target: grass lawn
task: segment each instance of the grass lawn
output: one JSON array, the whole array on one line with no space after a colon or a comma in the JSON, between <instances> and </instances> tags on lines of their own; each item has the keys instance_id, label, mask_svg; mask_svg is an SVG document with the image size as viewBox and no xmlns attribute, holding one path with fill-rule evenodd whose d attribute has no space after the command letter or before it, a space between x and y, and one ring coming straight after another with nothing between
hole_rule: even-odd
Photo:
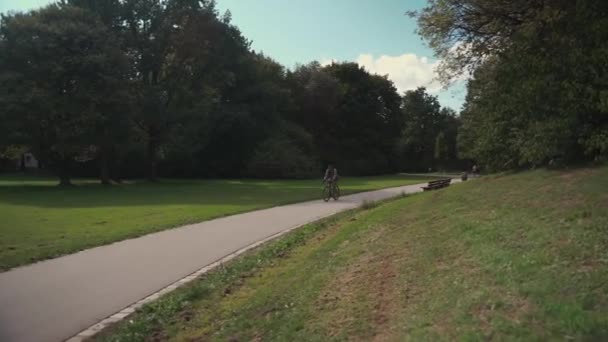
<instances>
[{"instance_id":1,"label":"grass lawn","mask_svg":"<svg viewBox=\"0 0 608 342\"><path fill-rule=\"evenodd\" d=\"M489 177L385 203L375 208L348 212L320 223L307 226L244 256L148 306L97 339L105 341L173 340L178 341L248 341L409 340L420 341L459 340L518 340L533 341L556 340L608 340L608 167L565 172L537 171L505 176Z\"/></svg>"},{"instance_id":2,"label":"grass lawn","mask_svg":"<svg viewBox=\"0 0 608 342\"><path fill-rule=\"evenodd\" d=\"M287 180L271 181L249 180L167 180L158 183L135 182L108 187L102 186L95 180L75 180L76 187L68 188L58 188L56 179L50 179L9 175L0 175L0 270L77 251L89 247L96 246L168 228L226 215L293 202L320 198L321 180ZM342 193L349 193L423 182L429 178L396 175L364 178L342 178L341 183Z\"/></svg>"}]
</instances>

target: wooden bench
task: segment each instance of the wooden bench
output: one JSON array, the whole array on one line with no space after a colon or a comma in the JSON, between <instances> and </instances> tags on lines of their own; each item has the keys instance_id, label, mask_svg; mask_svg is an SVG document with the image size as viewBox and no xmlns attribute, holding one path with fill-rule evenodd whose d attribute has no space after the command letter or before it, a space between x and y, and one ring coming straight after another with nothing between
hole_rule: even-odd
<instances>
[{"instance_id":1,"label":"wooden bench","mask_svg":"<svg viewBox=\"0 0 608 342\"><path fill-rule=\"evenodd\" d=\"M445 179L436 180L432 181L429 181L427 186L423 187L422 187L424 191L431 190L440 189L449 186L451 182L451 181L450 177Z\"/></svg>"}]
</instances>

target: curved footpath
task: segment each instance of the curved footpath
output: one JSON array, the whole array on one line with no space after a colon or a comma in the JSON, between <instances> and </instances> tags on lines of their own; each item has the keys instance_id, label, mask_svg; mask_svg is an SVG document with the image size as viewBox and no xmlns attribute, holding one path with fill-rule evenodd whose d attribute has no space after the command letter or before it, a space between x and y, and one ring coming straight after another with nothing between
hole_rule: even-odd
<instances>
[{"instance_id":1,"label":"curved footpath","mask_svg":"<svg viewBox=\"0 0 608 342\"><path fill-rule=\"evenodd\" d=\"M0 273L0 342L30 342L62 341L78 334L89 327L179 280L192 274L232 253L274 235L361 205L365 201L375 201L394 197L404 193L420 192L424 183L349 195L328 203L318 200L260 210L202 222L122 241Z\"/></svg>"}]
</instances>

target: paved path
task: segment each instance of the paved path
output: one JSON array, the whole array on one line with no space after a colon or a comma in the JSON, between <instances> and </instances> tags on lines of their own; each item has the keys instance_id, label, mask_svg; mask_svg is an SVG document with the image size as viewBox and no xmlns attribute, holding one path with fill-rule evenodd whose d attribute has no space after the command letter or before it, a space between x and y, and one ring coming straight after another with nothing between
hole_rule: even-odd
<instances>
[{"instance_id":1,"label":"paved path","mask_svg":"<svg viewBox=\"0 0 608 342\"><path fill-rule=\"evenodd\" d=\"M118 311L166 286L239 249L277 233L345 210L357 207L365 200L379 200L396 196L403 192L412 193L422 191L419 184L345 196L336 202L313 201L271 208L193 224L99 247L62 257L19 268L0 274L0 342L39 342L64 340Z\"/></svg>"}]
</instances>

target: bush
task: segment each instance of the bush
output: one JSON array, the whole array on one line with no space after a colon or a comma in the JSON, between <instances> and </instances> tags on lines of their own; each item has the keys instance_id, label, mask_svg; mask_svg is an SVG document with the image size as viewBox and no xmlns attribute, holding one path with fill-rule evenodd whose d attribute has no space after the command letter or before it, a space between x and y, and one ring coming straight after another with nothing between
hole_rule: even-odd
<instances>
[{"instance_id":1,"label":"bush","mask_svg":"<svg viewBox=\"0 0 608 342\"><path fill-rule=\"evenodd\" d=\"M315 158L306 154L290 139L283 136L269 138L260 144L256 149L247 167L248 175L257 178L310 178L318 176L319 165Z\"/></svg>"},{"instance_id":2,"label":"bush","mask_svg":"<svg viewBox=\"0 0 608 342\"><path fill-rule=\"evenodd\" d=\"M390 173L393 171L390 166L389 161L386 156L379 151L370 151L362 155L362 158L350 160L345 159L336 161L335 164L341 174L347 176L366 176Z\"/></svg>"}]
</instances>

